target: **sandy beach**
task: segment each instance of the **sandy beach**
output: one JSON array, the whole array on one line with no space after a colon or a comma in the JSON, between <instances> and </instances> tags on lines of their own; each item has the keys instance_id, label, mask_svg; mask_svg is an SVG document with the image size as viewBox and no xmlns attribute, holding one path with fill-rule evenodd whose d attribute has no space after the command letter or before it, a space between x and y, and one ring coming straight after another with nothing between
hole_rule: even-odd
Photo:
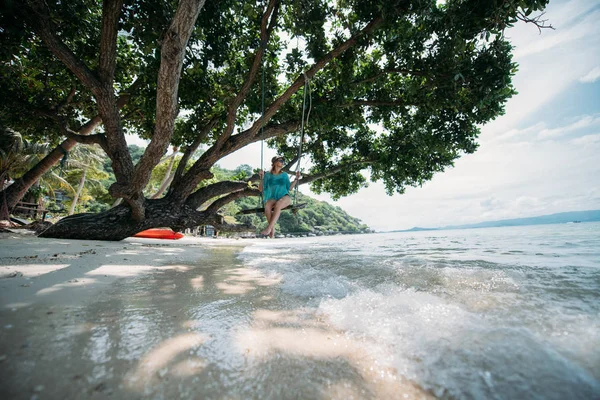
<instances>
[{"instance_id":1,"label":"sandy beach","mask_svg":"<svg viewBox=\"0 0 600 400\"><path fill-rule=\"evenodd\" d=\"M244 246L252 246L253 240L183 238L177 242L133 238L118 242L41 239L31 235L2 233L0 240L0 396L5 399L134 399L139 398L162 399L266 399L431 398L430 394L398 376L394 369L371 359L364 346L330 327L328 322L290 296L280 295L281 276L266 276L257 270L243 266L236 255Z\"/></svg>"}]
</instances>

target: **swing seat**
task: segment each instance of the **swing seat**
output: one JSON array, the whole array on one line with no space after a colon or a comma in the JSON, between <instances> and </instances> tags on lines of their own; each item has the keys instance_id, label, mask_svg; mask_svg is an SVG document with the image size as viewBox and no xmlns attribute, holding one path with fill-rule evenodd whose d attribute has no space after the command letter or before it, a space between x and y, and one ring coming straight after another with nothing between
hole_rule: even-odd
<instances>
[{"instance_id":1,"label":"swing seat","mask_svg":"<svg viewBox=\"0 0 600 400\"><path fill-rule=\"evenodd\" d=\"M265 209L264 207L259 207L261 208L248 209L239 211L236 215L242 215L253 214L264 213ZM307 204L308 203L301 203L294 205L290 205L282 209L282 211L287 210L289 210L295 213L299 210L305 208Z\"/></svg>"}]
</instances>

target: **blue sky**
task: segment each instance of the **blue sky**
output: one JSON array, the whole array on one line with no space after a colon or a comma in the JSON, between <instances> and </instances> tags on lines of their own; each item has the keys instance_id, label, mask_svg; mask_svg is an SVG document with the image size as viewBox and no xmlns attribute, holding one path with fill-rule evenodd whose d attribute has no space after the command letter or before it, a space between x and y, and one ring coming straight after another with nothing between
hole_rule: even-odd
<instances>
[{"instance_id":1,"label":"blue sky","mask_svg":"<svg viewBox=\"0 0 600 400\"><path fill-rule=\"evenodd\" d=\"M556 29L539 32L534 25L520 23L506 33L515 47L514 56L520 67L513 81L519 94L508 101L505 115L483 127L478 152L458 159L454 167L436 175L433 180L417 188L408 188L404 195L387 196L381 183L372 183L357 194L333 202L328 195L315 196L304 186L300 191L339 206L376 230L408 229L414 226L435 227L500 219L533 216L566 211L600 209L600 23L600 2L596 0L551 0L545 16ZM260 147L254 144L218 162L221 166L233 169L242 163L259 167ZM267 148L264 160L269 160L274 153Z\"/></svg>"},{"instance_id":2,"label":"blue sky","mask_svg":"<svg viewBox=\"0 0 600 400\"><path fill-rule=\"evenodd\" d=\"M557 30L545 30L540 34L533 25L521 23L508 31L507 35L515 46L515 60L521 66L513 81L519 94L508 101L505 115L483 127L478 152L458 159L454 167L436 175L433 180L418 188L409 188L404 195L387 196L381 184L372 184L358 194L340 200L334 203L373 228L379 230L406 229L415 226L434 227L499 219L533 216L565 211L600 209L600 23L600 2L596 0L551 1L545 16ZM319 199L330 201L327 196L318 196Z\"/></svg>"}]
</instances>

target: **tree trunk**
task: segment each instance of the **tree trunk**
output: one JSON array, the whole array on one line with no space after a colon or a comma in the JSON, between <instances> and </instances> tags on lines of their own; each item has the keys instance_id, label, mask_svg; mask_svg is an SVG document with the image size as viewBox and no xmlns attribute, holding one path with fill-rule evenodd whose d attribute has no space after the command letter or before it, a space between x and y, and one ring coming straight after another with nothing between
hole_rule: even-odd
<instances>
[{"instance_id":1,"label":"tree trunk","mask_svg":"<svg viewBox=\"0 0 600 400\"><path fill-rule=\"evenodd\" d=\"M176 231L207 224L218 225L223 223L222 217L213 213L200 212L187 205L177 206L167 198L156 200L145 200L146 218L142 221L134 221L131 217L131 209L126 205L121 205L99 214L78 214L64 218L39 235L45 237L71 239L100 240L116 241L124 239L146 229L160 227L170 227Z\"/></svg>"},{"instance_id":2,"label":"tree trunk","mask_svg":"<svg viewBox=\"0 0 600 400\"><path fill-rule=\"evenodd\" d=\"M61 143L61 145L53 150L36 165L4 190L4 195L8 209L12 209L23 197L27 191L33 184L39 180L41 176L49 170L57 163L61 160L64 155L64 151L68 151L78 143L70 138Z\"/></svg>"},{"instance_id":3,"label":"tree trunk","mask_svg":"<svg viewBox=\"0 0 600 400\"><path fill-rule=\"evenodd\" d=\"M80 195L83 189L85 182L87 169L83 169L79 184L76 192L74 197L68 214L69 216L74 214L75 208L78 201Z\"/></svg>"},{"instance_id":4,"label":"tree trunk","mask_svg":"<svg viewBox=\"0 0 600 400\"><path fill-rule=\"evenodd\" d=\"M78 144L74 139L68 138L55 148L35 166L18 179L11 185L3 190L2 196L6 199L6 204L9 210L17 204L22 198L28 189L44 174L49 170L63 158L65 153L69 151ZM117 102L117 106L121 109L129 100L133 91L137 90L142 83L142 79L137 79L128 89L121 94ZM100 117L96 116L80 127L77 133L80 135L89 135L102 121Z\"/></svg>"}]
</instances>

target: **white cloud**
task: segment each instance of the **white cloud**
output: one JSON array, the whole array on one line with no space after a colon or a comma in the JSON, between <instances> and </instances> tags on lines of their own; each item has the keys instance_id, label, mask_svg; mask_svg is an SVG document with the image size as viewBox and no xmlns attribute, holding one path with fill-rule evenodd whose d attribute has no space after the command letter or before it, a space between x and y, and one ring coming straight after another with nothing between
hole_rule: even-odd
<instances>
[{"instance_id":1,"label":"white cloud","mask_svg":"<svg viewBox=\"0 0 600 400\"><path fill-rule=\"evenodd\" d=\"M591 135L587 135L573 139L571 143L578 146L583 146L596 145L600 144L600 134L593 134Z\"/></svg>"},{"instance_id":2,"label":"white cloud","mask_svg":"<svg viewBox=\"0 0 600 400\"><path fill-rule=\"evenodd\" d=\"M590 71L585 75L579 79L580 82L585 83L592 83L599 79L600 77L600 67L596 67Z\"/></svg>"},{"instance_id":3,"label":"white cloud","mask_svg":"<svg viewBox=\"0 0 600 400\"><path fill-rule=\"evenodd\" d=\"M128 145L136 145L143 148L147 147L150 141L141 138L136 135L127 134L125 137L126 141Z\"/></svg>"},{"instance_id":4,"label":"white cloud","mask_svg":"<svg viewBox=\"0 0 600 400\"><path fill-rule=\"evenodd\" d=\"M484 209L492 210L495 209L504 204L504 201L500 200L495 197L490 197L480 201L479 205Z\"/></svg>"},{"instance_id":5,"label":"white cloud","mask_svg":"<svg viewBox=\"0 0 600 400\"><path fill-rule=\"evenodd\" d=\"M517 205L518 209L529 208L538 207L541 203L539 198L538 197L526 196L521 196L515 200L515 204Z\"/></svg>"},{"instance_id":6,"label":"white cloud","mask_svg":"<svg viewBox=\"0 0 600 400\"><path fill-rule=\"evenodd\" d=\"M546 129L539 131L538 136L539 139L556 138L575 131L597 125L600 125L600 117L596 116L584 116L569 125L552 129Z\"/></svg>"},{"instance_id":7,"label":"white cloud","mask_svg":"<svg viewBox=\"0 0 600 400\"><path fill-rule=\"evenodd\" d=\"M517 47L516 54L520 67L514 79L514 85L519 93L507 103L506 114L482 128L480 149L474 154L464 156L456 162L455 167L439 174L420 188L407 188L405 195L387 196L382 183L373 183L355 195L334 202L326 195L316 197L333 203L377 230L405 229L415 226L435 227L479 222L489 220L524 217L573 210L600 209L600 165L598 161L600 134L595 128L600 122L600 104L587 115L574 114L565 115L566 110L555 110L560 119L531 120L539 110L578 87L583 78L589 75L591 80L600 63L600 32L598 0L553 1L549 5L546 16L557 30L544 30L541 35L531 24L520 23L506 33ZM260 167L260 144L256 143L243 149L220 161L221 166L232 169L243 163ZM265 165L275 153L265 145L263 158ZM560 141L555 139L576 132L580 137ZM302 192L310 192L303 187Z\"/></svg>"},{"instance_id":8,"label":"white cloud","mask_svg":"<svg viewBox=\"0 0 600 400\"><path fill-rule=\"evenodd\" d=\"M498 132L499 128L493 129L487 129L490 127L484 127L482 137L481 143L490 143L507 142L519 140L522 144L530 141L554 139L575 132L600 125L600 115L584 115L572 118L573 122L567 125L550 128L547 122L539 122L524 128L516 128L510 129L504 133Z\"/></svg>"},{"instance_id":9,"label":"white cloud","mask_svg":"<svg viewBox=\"0 0 600 400\"><path fill-rule=\"evenodd\" d=\"M534 135L541 131L546 130L546 123L542 122L539 122L535 124L526 128L519 129L515 128L509 130L504 133L497 133L490 129L484 129L482 133L482 141L488 140L492 142L504 141L508 141L512 139L518 139L529 136ZM489 132L489 134L485 133Z\"/></svg>"},{"instance_id":10,"label":"white cloud","mask_svg":"<svg viewBox=\"0 0 600 400\"><path fill-rule=\"evenodd\" d=\"M600 208L600 195L590 191L590 187L600 187L600 165L597 161L600 135L587 135L593 138L559 142L547 140L542 142L485 142L475 154L467 155L456 161L455 167L435 176L433 180L418 188L407 188L405 195L386 196L382 184L376 183L358 194L339 200L336 204L377 230L407 229L414 226L431 227L473 223L482 221L524 217L566 211ZM327 196L318 196L324 200L331 201Z\"/></svg>"},{"instance_id":11,"label":"white cloud","mask_svg":"<svg viewBox=\"0 0 600 400\"><path fill-rule=\"evenodd\" d=\"M600 65L600 24L595 23L600 16L600 8L596 0L580 0L565 2L551 2L544 17L548 19L557 30L543 30L541 34L532 24L518 23L505 34L516 48L514 52L515 58L519 65L519 70L513 80L513 84L519 93L508 101L505 114L487 125L483 130L482 141L515 129L518 123L559 96L595 66Z\"/></svg>"}]
</instances>

